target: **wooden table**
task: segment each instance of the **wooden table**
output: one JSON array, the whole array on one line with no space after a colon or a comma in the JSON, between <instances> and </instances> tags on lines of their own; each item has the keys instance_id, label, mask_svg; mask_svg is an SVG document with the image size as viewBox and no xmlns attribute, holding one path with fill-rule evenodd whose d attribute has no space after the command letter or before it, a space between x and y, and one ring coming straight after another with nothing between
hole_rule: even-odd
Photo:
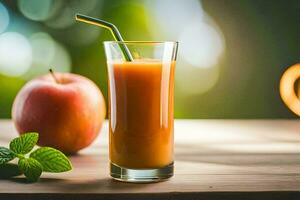
<instances>
[{"instance_id":1,"label":"wooden table","mask_svg":"<svg viewBox=\"0 0 300 200\"><path fill-rule=\"evenodd\" d=\"M71 158L74 167L73 171L61 174L43 174L41 179L38 183L30 184L25 183L22 176L6 180L0 180L0 200L12 199L33 200L37 199L42 200L46 199L57 200L82 199L86 200L109 199L221 199L300 199L300 120L176 120L175 127L175 150L176 154L175 167L175 176L167 182L144 184L123 183L112 180L109 176L108 167L108 155L107 122L103 128L101 135L92 146L80 152L80 154ZM0 120L0 146L7 146L10 139L17 135L11 120Z\"/></svg>"}]
</instances>

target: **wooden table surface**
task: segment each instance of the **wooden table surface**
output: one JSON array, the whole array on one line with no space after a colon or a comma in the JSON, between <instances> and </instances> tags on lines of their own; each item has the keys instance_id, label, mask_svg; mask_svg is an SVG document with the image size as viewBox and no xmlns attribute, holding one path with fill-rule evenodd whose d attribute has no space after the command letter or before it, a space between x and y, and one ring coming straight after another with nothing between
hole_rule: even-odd
<instances>
[{"instance_id":1,"label":"wooden table surface","mask_svg":"<svg viewBox=\"0 0 300 200\"><path fill-rule=\"evenodd\" d=\"M123 183L112 180L109 176L108 165L108 153L107 122L104 126L100 135L94 144L71 158L74 168L71 172L59 174L43 174L39 182L31 184L24 183L24 176L15 177L8 180L0 180L0 200L13 199L32 200L55 199L53 200L83 199L87 200L108 199L300 199L300 120L175 120L175 176L166 182L143 184ZM0 146L7 146L9 141L17 135L12 122L8 120L0 120Z\"/></svg>"}]
</instances>

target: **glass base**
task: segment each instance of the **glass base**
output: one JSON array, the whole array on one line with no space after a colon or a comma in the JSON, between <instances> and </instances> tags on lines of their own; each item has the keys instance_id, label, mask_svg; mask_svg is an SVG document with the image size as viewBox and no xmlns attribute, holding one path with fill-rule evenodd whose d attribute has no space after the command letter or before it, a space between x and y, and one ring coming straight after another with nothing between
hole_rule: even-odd
<instances>
[{"instance_id":1,"label":"glass base","mask_svg":"<svg viewBox=\"0 0 300 200\"><path fill-rule=\"evenodd\" d=\"M168 179L173 176L174 167L172 162L170 165L169 165L165 167L156 169L132 169L121 167L115 164L111 163L110 164L110 174L112 178L116 180L125 182L142 183L146 183L163 181Z\"/></svg>"}]
</instances>

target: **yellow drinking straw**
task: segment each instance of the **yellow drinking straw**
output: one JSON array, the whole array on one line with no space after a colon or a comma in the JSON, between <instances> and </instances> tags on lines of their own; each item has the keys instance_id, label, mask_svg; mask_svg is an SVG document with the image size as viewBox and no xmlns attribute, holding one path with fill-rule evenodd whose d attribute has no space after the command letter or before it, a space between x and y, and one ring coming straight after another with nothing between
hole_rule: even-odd
<instances>
[{"instance_id":1,"label":"yellow drinking straw","mask_svg":"<svg viewBox=\"0 0 300 200\"><path fill-rule=\"evenodd\" d=\"M76 20L82 22L98 26L108 29L109 29L113 36L116 41L122 42L124 41L119 31L115 25L109 22L102 20L98 19L88 16L80 14L76 14L75 17ZM133 61L133 58L127 46L123 43L119 43L119 45L123 53L123 55L127 62L128 61Z\"/></svg>"}]
</instances>

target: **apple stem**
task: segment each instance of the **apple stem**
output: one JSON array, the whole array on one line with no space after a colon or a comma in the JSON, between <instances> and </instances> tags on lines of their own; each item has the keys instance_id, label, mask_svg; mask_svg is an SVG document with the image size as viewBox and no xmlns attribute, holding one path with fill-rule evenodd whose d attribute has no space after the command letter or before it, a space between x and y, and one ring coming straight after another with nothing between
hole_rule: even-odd
<instances>
[{"instance_id":1,"label":"apple stem","mask_svg":"<svg viewBox=\"0 0 300 200\"><path fill-rule=\"evenodd\" d=\"M56 83L60 83L59 82L56 76L55 75L54 71L50 68L49 71Z\"/></svg>"}]
</instances>

